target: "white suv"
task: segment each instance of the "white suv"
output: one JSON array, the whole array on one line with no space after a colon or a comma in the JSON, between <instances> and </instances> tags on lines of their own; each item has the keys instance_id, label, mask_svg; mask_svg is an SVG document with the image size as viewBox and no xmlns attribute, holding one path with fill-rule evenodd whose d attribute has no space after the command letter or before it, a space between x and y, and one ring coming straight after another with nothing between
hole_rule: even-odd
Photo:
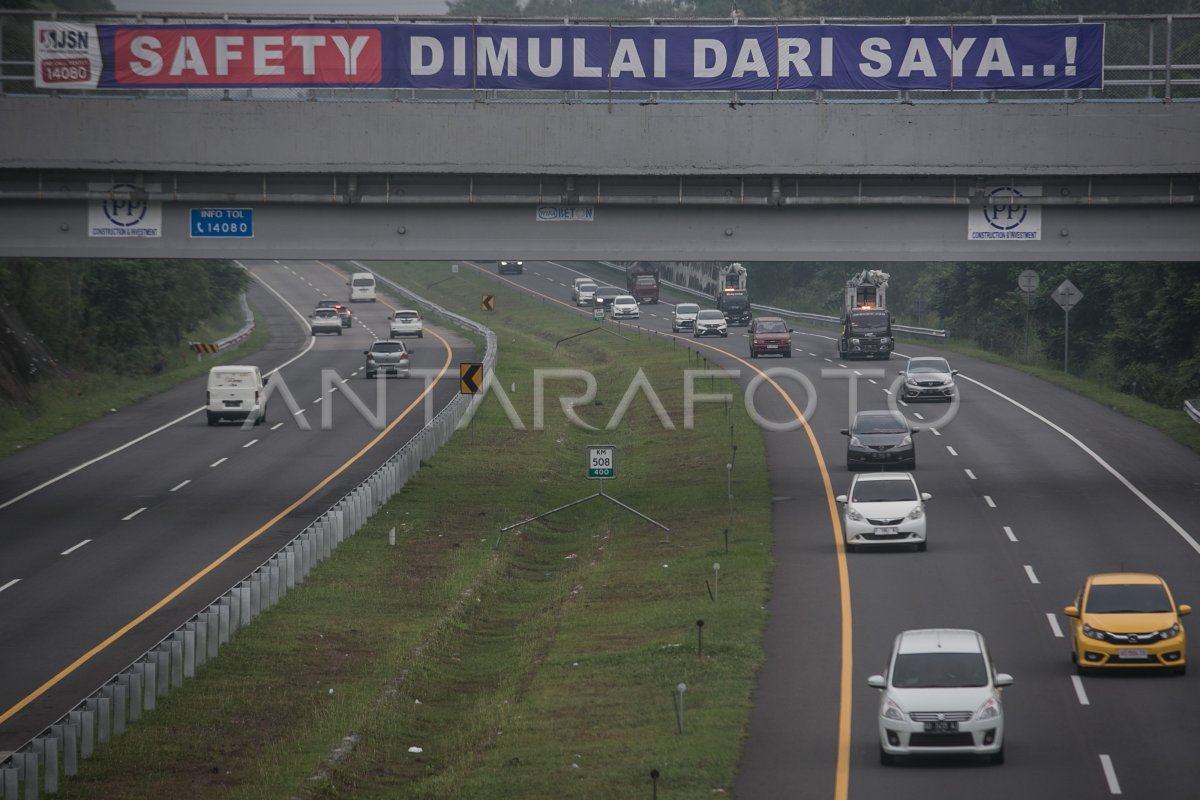
<instances>
[{"instance_id":1,"label":"white suv","mask_svg":"<svg viewBox=\"0 0 1200 800\"><path fill-rule=\"evenodd\" d=\"M699 311L693 324L692 334L694 338L711 335L728 336L728 326L724 313L718 310L705 309Z\"/></svg>"},{"instance_id":2,"label":"white suv","mask_svg":"<svg viewBox=\"0 0 1200 800\"><path fill-rule=\"evenodd\" d=\"M883 765L895 764L898 757L919 754L970 754L986 756L993 764L1004 763L1004 720L1000 689L1013 683L1012 675L996 672L982 635L975 631L962 629L920 629L904 631L896 637L886 673L868 677L870 687L881 690L878 723L881 745L880 758Z\"/></svg>"},{"instance_id":3,"label":"white suv","mask_svg":"<svg viewBox=\"0 0 1200 800\"><path fill-rule=\"evenodd\" d=\"M611 314L612 319L636 319L640 318L640 310L636 299L631 295L620 295L613 299Z\"/></svg>"},{"instance_id":4,"label":"white suv","mask_svg":"<svg viewBox=\"0 0 1200 800\"><path fill-rule=\"evenodd\" d=\"M694 327L696 318L700 310L699 305L692 303L680 303L675 306L674 313L672 320L672 331L677 333L685 329L690 330Z\"/></svg>"},{"instance_id":5,"label":"white suv","mask_svg":"<svg viewBox=\"0 0 1200 800\"><path fill-rule=\"evenodd\" d=\"M407 336L414 336L418 338L423 338L423 322L419 313L415 310L403 309L395 311L390 320L390 338L397 338Z\"/></svg>"}]
</instances>

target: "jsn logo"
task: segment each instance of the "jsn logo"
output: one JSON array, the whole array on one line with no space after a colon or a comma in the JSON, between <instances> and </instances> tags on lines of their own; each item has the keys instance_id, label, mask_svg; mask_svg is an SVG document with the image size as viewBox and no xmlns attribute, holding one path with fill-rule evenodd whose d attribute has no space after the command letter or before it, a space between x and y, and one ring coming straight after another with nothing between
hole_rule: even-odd
<instances>
[{"instance_id":1,"label":"jsn logo","mask_svg":"<svg viewBox=\"0 0 1200 800\"><path fill-rule=\"evenodd\" d=\"M89 32L77 30L43 29L40 32L40 43L44 46L58 50L85 50L89 48L90 36Z\"/></svg>"}]
</instances>

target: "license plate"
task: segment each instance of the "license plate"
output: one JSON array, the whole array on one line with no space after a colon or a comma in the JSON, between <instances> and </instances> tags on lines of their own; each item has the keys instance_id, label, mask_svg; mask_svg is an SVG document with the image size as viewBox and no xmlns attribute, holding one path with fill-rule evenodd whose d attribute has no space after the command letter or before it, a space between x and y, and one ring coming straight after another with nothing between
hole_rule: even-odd
<instances>
[{"instance_id":1,"label":"license plate","mask_svg":"<svg viewBox=\"0 0 1200 800\"><path fill-rule=\"evenodd\" d=\"M223 402L226 407L236 407L241 405L241 401L231 401L227 400Z\"/></svg>"},{"instance_id":2,"label":"license plate","mask_svg":"<svg viewBox=\"0 0 1200 800\"><path fill-rule=\"evenodd\" d=\"M924 723L924 731L928 733L953 733L958 732L958 721L929 721Z\"/></svg>"},{"instance_id":3,"label":"license plate","mask_svg":"<svg viewBox=\"0 0 1200 800\"><path fill-rule=\"evenodd\" d=\"M1124 648L1118 650L1118 659L1145 659L1147 656L1147 649Z\"/></svg>"},{"instance_id":4,"label":"license plate","mask_svg":"<svg viewBox=\"0 0 1200 800\"><path fill-rule=\"evenodd\" d=\"M875 527L873 533L877 536L896 536L900 534L899 527L889 526L887 527Z\"/></svg>"}]
</instances>

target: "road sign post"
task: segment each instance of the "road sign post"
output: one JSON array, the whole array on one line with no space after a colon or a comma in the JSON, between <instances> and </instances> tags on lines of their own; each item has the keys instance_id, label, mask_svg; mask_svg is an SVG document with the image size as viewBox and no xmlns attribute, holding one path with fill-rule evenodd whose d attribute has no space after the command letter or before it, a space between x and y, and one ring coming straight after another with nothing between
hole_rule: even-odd
<instances>
[{"instance_id":1,"label":"road sign post","mask_svg":"<svg viewBox=\"0 0 1200 800\"><path fill-rule=\"evenodd\" d=\"M1029 354L1029 342L1031 334L1030 323L1030 316L1034 293L1040 284L1040 275L1035 271L1027 268L1018 275L1018 285L1025 298L1025 357L1028 362Z\"/></svg>"},{"instance_id":2,"label":"road sign post","mask_svg":"<svg viewBox=\"0 0 1200 800\"><path fill-rule=\"evenodd\" d=\"M610 480L616 477L616 464L615 447L611 445L594 445L586 447L586 478L593 480ZM603 484L600 489L603 491Z\"/></svg>"},{"instance_id":3,"label":"road sign post","mask_svg":"<svg viewBox=\"0 0 1200 800\"><path fill-rule=\"evenodd\" d=\"M1069 374L1069 314L1071 310L1083 297L1083 293L1069 280L1064 280L1051 295L1064 311L1064 372Z\"/></svg>"}]
</instances>

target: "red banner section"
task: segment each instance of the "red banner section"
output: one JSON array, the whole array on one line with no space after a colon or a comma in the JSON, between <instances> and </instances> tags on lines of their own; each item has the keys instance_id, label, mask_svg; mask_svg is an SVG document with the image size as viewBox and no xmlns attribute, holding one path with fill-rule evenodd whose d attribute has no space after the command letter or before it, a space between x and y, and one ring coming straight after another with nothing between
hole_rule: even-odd
<instances>
[{"instance_id":1,"label":"red banner section","mask_svg":"<svg viewBox=\"0 0 1200 800\"><path fill-rule=\"evenodd\" d=\"M204 84L209 86L302 85L308 84L377 85L381 82L383 50L381 31L377 28L308 29L293 27L157 27L149 28L126 27L116 29L113 44L116 82L122 85Z\"/></svg>"}]
</instances>

